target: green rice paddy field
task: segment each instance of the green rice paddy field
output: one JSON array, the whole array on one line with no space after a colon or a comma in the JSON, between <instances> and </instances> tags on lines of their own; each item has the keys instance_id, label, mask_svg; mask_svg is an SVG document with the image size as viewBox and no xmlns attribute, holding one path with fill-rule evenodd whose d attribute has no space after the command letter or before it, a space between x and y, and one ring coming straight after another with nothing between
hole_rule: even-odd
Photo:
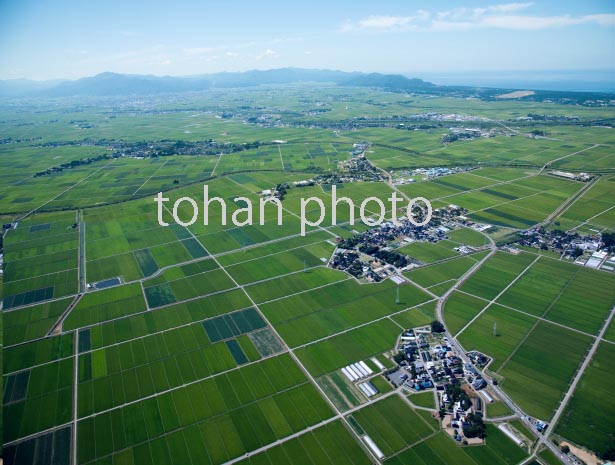
<instances>
[{"instance_id":1,"label":"green rice paddy field","mask_svg":"<svg viewBox=\"0 0 615 465\"><path fill-rule=\"evenodd\" d=\"M154 113L120 108L105 100L77 108L75 103L58 101L49 113L34 111L27 103L9 110L0 105L0 136L24 140L0 145L0 214L4 223L17 222L4 236L2 273L3 457L7 463L69 464L74 452L78 465L221 464L231 460L253 465L286 463L367 465L376 461L362 436L367 433L384 453L386 463L501 465L519 463L528 455L490 423L484 446L459 447L426 412L414 408L380 376L374 380L382 393L368 401L340 376L340 367L363 360L375 369L371 356L391 368L389 355L402 329L428 325L434 319L437 300L488 254L487 249L460 256L455 246L489 247L488 235L457 225L440 242L417 241L399 250L424 264L403 273L410 283L368 283L326 266L339 240L366 229L358 220L360 202L370 195L384 200L387 219L392 188L385 182L336 183L336 194L354 201L354 210L341 203L333 225L331 184L297 188L294 182L337 171L339 162L350 160L354 142L368 141L367 157L376 167L398 171L437 166L473 166L469 171L397 186L405 195L428 197L436 208L455 204L467 210L467 218L510 232L540 223L588 185L552 176L541 166L560 157L554 168L603 174L582 195L561 211L549 226L581 232L612 231L615 224L612 135L601 128L546 125L551 139L504 135L444 145L440 140L444 127L415 131L385 127L337 128L352 115L380 117L450 111L508 122L530 112L579 116L581 122L610 116L608 109L529 102L488 102L403 95L359 88L346 89L322 85L306 88L213 90L211 95L194 94L189 101L153 101ZM493 358L487 369L501 380L501 386L527 414L549 421L615 302L615 276L526 251L516 256L499 251L451 294L444 307L444 323L467 350L479 350ZM556 434L598 452L608 446L615 412L608 399L614 332L612 323L556 428ZM136 143L167 140L198 142L213 139L225 145L262 141L260 147L215 154L107 158L36 176L49 167L114 152L109 140ZM186 195L198 200L199 218L189 226L159 224L154 195L161 190L171 199L161 212L162 220L172 224L173 202ZM316 196L326 205L321 225L300 230L301 198ZM272 203L259 212L260 192L283 182L290 184L279 211ZM286 124L266 128L243 120L278 107ZM206 218L202 209L203 185L226 204L212 203ZM253 225L236 226L229 220L245 218L247 201L255 204ZM431 392L408 398L417 405L434 408ZM237 98L247 103L232 119L215 116L237 106ZM310 115L312 104L326 97L328 112ZM176 208L180 219L193 216L189 202ZM316 221L321 211L313 201L304 214ZM378 214L372 201L366 214ZM322 122L336 123L335 132ZM534 126L517 126L521 133Z\"/></svg>"}]
</instances>

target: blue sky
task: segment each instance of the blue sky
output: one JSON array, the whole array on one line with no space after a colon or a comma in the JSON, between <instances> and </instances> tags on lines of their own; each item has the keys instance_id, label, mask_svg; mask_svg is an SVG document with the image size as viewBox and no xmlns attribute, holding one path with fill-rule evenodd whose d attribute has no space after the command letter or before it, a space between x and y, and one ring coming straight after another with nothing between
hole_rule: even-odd
<instances>
[{"instance_id":1,"label":"blue sky","mask_svg":"<svg viewBox=\"0 0 615 465\"><path fill-rule=\"evenodd\" d=\"M331 1L313 0L309 2L273 1L240 1L225 2L176 0L170 1L0 0L0 79L27 77L33 79L76 78L108 71L143 74L170 75L206 74L211 72L277 68L287 66L401 73L419 76L423 72L461 71L476 72L482 70L505 71L615 69L615 1L557 1L508 3L468 1Z\"/></svg>"}]
</instances>

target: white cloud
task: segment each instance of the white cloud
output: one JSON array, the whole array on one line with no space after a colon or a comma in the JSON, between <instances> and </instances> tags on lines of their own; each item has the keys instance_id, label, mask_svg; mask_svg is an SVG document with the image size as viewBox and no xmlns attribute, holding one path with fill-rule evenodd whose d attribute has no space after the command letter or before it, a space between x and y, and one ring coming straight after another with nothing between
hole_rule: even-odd
<instances>
[{"instance_id":1,"label":"white cloud","mask_svg":"<svg viewBox=\"0 0 615 465\"><path fill-rule=\"evenodd\" d=\"M589 15L574 17L569 15L559 16L541 16L519 15L487 15L475 21L434 21L432 25L433 29L440 30L461 30L479 28L488 28L518 30L538 30L556 27L562 27L592 23L605 26L611 26L615 25L615 14L601 14L599 15Z\"/></svg>"},{"instance_id":2,"label":"white cloud","mask_svg":"<svg viewBox=\"0 0 615 465\"><path fill-rule=\"evenodd\" d=\"M219 47L194 47L192 48L187 48L183 50L183 53L188 56L200 56L209 54L217 52L221 50L221 48Z\"/></svg>"},{"instance_id":3,"label":"white cloud","mask_svg":"<svg viewBox=\"0 0 615 465\"><path fill-rule=\"evenodd\" d=\"M277 52L273 50L268 48L261 54L256 57L256 60L259 61L266 59L271 59L279 57Z\"/></svg>"},{"instance_id":4,"label":"white cloud","mask_svg":"<svg viewBox=\"0 0 615 465\"><path fill-rule=\"evenodd\" d=\"M603 26L615 26L615 14L593 14L581 16L564 15L554 16L540 16L524 14L524 11L533 6L532 2L494 4L477 8L468 8L462 7L438 12L434 14L424 10L420 10L413 16L377 15L354 21L348 20L341 25L338 31L347 33L359 31L376 32L400 32L414 30L465 30L481 28L486 28L520 30L537 30L555 27L563 27L581 24L595 24Z\"/></svg>"},{"instance_id":5,"label":"white cloud","mask_svg":"<svg viewBox=\"0 0 615 465\"><path fill-rule=\"evenodd\" d=\"M356 21L346 21L340 28L340 32L348 32L364 30L375 32L399 32L417 28L417 22L422 22L428 19L431 14L421 9L415 16L394 16L388 15L372 16Z\"/></svg>"}]
</instances>

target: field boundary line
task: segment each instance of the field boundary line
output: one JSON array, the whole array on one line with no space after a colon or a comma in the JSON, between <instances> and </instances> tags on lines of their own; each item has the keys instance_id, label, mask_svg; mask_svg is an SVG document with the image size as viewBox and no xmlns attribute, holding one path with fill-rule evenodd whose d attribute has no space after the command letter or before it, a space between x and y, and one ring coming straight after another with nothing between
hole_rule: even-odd
<instances>
[{"instance_id":1,"label":"field boundary line","mask_svg":"<svg viewBox=\"0 0 615 465\"><path fill-rule=\"evenodd\" d=\"M557 295L549 305L543 313L541 318L536 320L536 321L529 330L529 331L498 368L497 373L505 367L506 365L517 352L521 346L529 337L534 331L540 322L549 311L552 307L558 301L560 296L563 294L579 271L578 270L574 273L573 273Z\"/></svg>"},{"instance_id":2,"label":"field boundary line","mask_svg":"<svg viewBox=\"0 0 615 465\"><path fill-rule=\"evenodd\" d=\"M510 288L541 258L541 256L537 256L532 263L529 264L522 272L517 274L513 280L499 293L495 297L489 301L487 305L454 335L455 339L461 334L477 319L486 311Z\"/></svg>"},{"instance_id":3,"label":"field boundary line","mask_svg":"<svg viewBox=\"0 0 615 465\"><path fill-rule=\"evenodd\" d=\"M302 349L303 348L323 341L330 338L335 337L348 332L383 320L407 311L435 301L438 299L437 297L410 307L406 307L403 309L392 313L369 321L346 329L342 331L335 333L329 335L322 338L292 347L292 350Z\"/></svg>"},{"instance_id":4,"label":"field boundary line","mask_svg":"<svg viewBox=\"0 0 615 465\"><path fill-rule=\"evenodd\" d=\"M609 327L612 320L615 315L615 306L614 306L605 320L598 335L577 371L568 389L563 397L560 401L559 405L554 415L552 416L546 438L548 438L555 428L560 417L576 389L577 385L594 356L599 346L604 334Z\"/></svg>"}]
</instances>

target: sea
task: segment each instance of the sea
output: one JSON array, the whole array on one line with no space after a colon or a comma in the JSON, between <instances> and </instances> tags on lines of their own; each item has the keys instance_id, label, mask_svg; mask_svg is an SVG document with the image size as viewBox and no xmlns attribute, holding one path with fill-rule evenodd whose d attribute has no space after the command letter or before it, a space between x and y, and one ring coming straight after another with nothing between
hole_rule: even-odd
<instances>
[{"instance_id":1,"label":"sea","mask_svg":"<svg viewBox=\"0 0 615 465\"><path fill-rule=\"evenodd\" d=\"M603 69L601 70L559 70L525 71L441 71L404 73L410 77L418 77L424 80L440 85L452 85L490 87L509 89L549 90L554 91L610 92L615 92L615 69Z\"/></svg>"}]
</instances>

